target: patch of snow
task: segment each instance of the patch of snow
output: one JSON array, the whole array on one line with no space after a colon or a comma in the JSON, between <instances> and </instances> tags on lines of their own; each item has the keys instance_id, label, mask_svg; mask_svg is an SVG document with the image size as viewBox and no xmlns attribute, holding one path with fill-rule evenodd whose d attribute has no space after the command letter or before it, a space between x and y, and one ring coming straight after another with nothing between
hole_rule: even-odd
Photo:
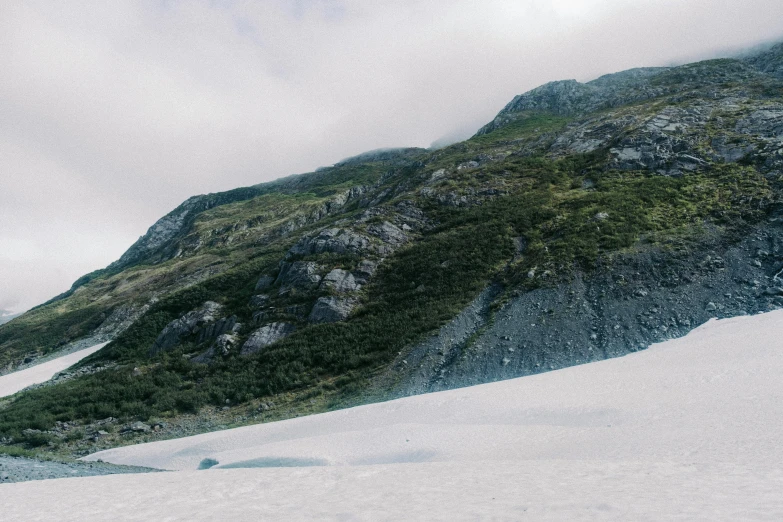
<instances>
[{"instance_id":1,"label":"patch of snow","mask_svg":"<svg viewBox=\"0 0 783 522\"><path fill-rule=\"evenodd\" d=\"M325 462L331 465L358 465L401 462L554 459L651 460L669 459L732 460L764 460L778 449L783 423L757 422L772 413L783 413L783 315L782 311L752 318L744 317L710 322L685 337L652 346L649 350L618 358L512 380L413 397L322 414L216 432L179 439L105 450L85 459L174 470L195 470L205 457L219 461L217 468L249 461L284 459ZM705 439L705 430L719 429L731 443L720 437L715 440Z\"/></svg>"},{"instance_id":2,"label":"patch of snow","mask_svg":"<svg viewBox=\"0 0 783 522\"><path fill-rule=\"evenodd\" d=\"M0 398L12 395L31 385L42 383L54 377L57 373L62 372L103 347L109 343L102 343L26 369L11 373L0 377Z\"/></svg>"},{"instance_id":3,"label":"patch of snow","mask_svg":"<svg viewBox=\"0 0 783 522\"><path fill-rule=\"evenodd\" d=\"M454 520L498 519L507 520L783 520L783 335L783 310L765 314L710 322L685 336L624 357L507 381L408 398L302 418L104 451L85 459L180 470L172 473L84 478L0 485L0 512L5 520L183 519ZM218 463L206 470L195 471L206 458Z\"/></svg>"}]
</instances>

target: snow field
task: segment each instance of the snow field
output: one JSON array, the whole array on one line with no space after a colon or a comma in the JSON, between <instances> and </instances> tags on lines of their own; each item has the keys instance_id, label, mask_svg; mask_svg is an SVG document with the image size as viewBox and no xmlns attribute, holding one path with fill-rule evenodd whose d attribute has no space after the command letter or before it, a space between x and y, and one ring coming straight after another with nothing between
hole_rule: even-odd
<instances>
[{"instance_id":1,"label":"snow field","mask_svg":"<svg viewBox=\"0 0 783 522\"><path fill-rule=\"evenodd\" d=\"M85 459L180 470L170 473L65 479L0 485L0 514L6 520L385 520L783 520L783 310L761 315L710 322L683 338L655 345L643 352L530 377L414 397L313 416L104 451ZM206 457L220 462L210 470L195 471Z\"/></svg>"},{"instance_id":2,"label":"snow field","mask_svg":"<svg viewBox=\"0 0 783 522\"><path fill-rule=\"evenodd\" d=\"M315 465L357 465L420 462L500 461L542 459L685 461L692 462L766 462L770 455L781 454L783 417L783 310L761 316L712 321L685 336L624 357L508 381L407 398L295 419L104 451L85 459L173 470L196 470L204 458L218 460L216 468Z\"/></svg>"},{"instance_id":3,"label":"snow field","mask_svg":"<svg viewBox=\"0 0 783 522\"><path fill-rule=\"evenodd\" d=\"M56 375L57 373L62 372L103 347L109 343L102 343L26 369L8 374L0 377L0 398L12 395L20 391L29 386L47 381Z\"/></svg>"}]
</instances>

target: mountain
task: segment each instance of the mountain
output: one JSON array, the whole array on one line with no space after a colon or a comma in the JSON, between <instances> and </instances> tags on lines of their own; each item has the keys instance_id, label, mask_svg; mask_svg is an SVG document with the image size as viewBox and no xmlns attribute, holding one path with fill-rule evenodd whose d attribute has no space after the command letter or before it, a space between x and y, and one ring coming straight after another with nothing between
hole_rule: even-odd
<instances>
[{"instance_id":1,"label":"mountain","mask_svg":"<svg viewBox=\"0 0 783 522\"><path fill-rule=\"evenodd\" d=\"M705 61L678 67L638 69L612 74L584 84L572 80L549 83L515 98L471 139L435 150L411 148L373 151L314 172L227 192L193 197L154 224L118 261L77 281L68 292L0 327L0 365L11 370L26 358L51 354L72 345L113 341L52 384L16 396L0 410L0 435L7 444L39 445L79 454L145 437L164 437L305 414L408 395L521 376L626 354L662 340L682 335L711 318L750 314L783 306L783 80L783 43L749 57ZM64 422L83 426L84 438L68 439L58 427ZM136 420L159 428L158 432L124 430Z\"/></svg>"}]
</instances>

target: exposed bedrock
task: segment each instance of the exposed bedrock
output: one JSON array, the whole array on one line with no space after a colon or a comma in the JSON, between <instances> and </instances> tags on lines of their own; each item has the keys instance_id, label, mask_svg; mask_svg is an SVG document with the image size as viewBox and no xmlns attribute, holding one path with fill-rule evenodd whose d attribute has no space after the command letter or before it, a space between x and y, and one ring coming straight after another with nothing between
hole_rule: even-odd
<instances>
[{"instance_id":1,"label":"exposed bedrock","mask_svg":"<svg viewBox=\"0 0 783 522\"><path fill-rule=\"evenodd\" d=\"M395 396L423 393L527 375L622 355L643 349L653 343L681 336L712 318L758 313L783 306L783 222L775 221L753 231L743 241L731 245L716 232L709 239L687 249L654 249L620 256L591 274L577 274L571 282L527 292L512 298L491 316L489 310L498 289L488 288L464 311L433 335L401 353L387 371L376 379L374 388L392 391Z\"/></svg>"},{"instance_id":2,"label":"exposed bedrock","mask_svg":"<svg viewBox=\"0 0 783 522\"><path fill-rule=\"evenodd\" d=\"M287 323L279 322L275 322L264 326L253 332L243 346L240 354L245 355L255 353L285 337L291 334L295 329L294 325Z\"/></svg>"}]
</instances>

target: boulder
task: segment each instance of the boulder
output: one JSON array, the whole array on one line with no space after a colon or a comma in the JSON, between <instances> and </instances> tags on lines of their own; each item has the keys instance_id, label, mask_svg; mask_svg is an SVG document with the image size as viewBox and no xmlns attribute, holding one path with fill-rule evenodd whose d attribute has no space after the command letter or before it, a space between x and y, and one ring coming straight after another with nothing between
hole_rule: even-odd
<instances>
[{"instance_id":1,"label":"boulder","mask_svg":"<svg viewBox=\"0 0 783 522\"><path fill-rule=\"evenodd\" d=\"M204 325L214 322L222 307L217 303L211 301L207 301L197 310L192 311L171 322L164 328L156 339L150 350L150 355L153 356L161 352L172 348L180 344L182 338L199 332Z\"/></svg>"},{"instance_id":2,"label":"boulder","mask_svg":"<svg viewBox=\"0 0 783 522\"><path fill-rule=\"evenodd\" d=\"M255 295L250 299L250 305L255 308L260 308L267 305L270 300L270 296L266 294L261 294Z\"/></svg>"},{"instance_id":3,"label":"boulder","mask_svg":"<svg viewBox=\"0 0 783 522\"><path fill-rule=\"evenodd\" d=\"M293 263L285 262L281 262L281 266L280 273L276 281L280 286L279 294L286 294L293 290L308 291L315 289L322 279L318 273L318 265L313 262L298 261Z\"/></svg>"},{"instance_id":4,"label":"boulder","mask_svg":"<svg viewBox=\"0 0 783 522\"><path fill-rule=\"evenodd\" d=\"M266 290L272 286L275 282L275 278L267 275L263 275L258 281L255 287L255 291L262 291Z\"/></svg>"},{"instance_id":5,"label":"boulder","mask_svg":"<svg viewBox=\"0 0 783 522\"><path fill-rule=\"evenodd\" d=\"M212 323L203 326L198 333L197 343L201 343L211 339L216 338L225 334L231 334L236 333L241 329L241 324L237 322L237 316L230 316L230 317L220 319Z\"/></svg>"},{"instance_id":6,"label":"boulder","mask_svg":"<svg viewBox=\"0 0 783 522\"><path fill-rule=\"evenodd\" d=\"M361 286L356 281L353 275L348 271L340 269L334 269L325 276L322 282L322 288L331 291L340 293L357 291Z\"/></svg>"},{"instance_id":7,"label":"boulder","mask_svg":"<svg viewBox=\"0 0 783 522\"><path fill-rule=\"evenodd\" d=\"M151 427L143 422L137 421L126 427L121 430L123 433L131 432L142 433L151 431Z\"/></svg>"},{"instance_id":8,"label":"boulder","mask_svg":"<svg viewBox=\"0 0 783 522\"><path fill-rule=\"evenodd\" d=\"M330 297L322 297L317 300L314 306L309 317L309 321L313 323L329 323L342 321L348 318L358 303L355 299Z\"/></svg>"},{"instance_id":9,"label":"boulder","mask_svg":"<svg viewBox=\"0 0 783 522\"><path fill-rule=\"evenodd\" d=\"M406 242L407 238L406 234L399 228L393 224L387 221L382 222L384 223L371 225L367 228L369 233L379 238L383 242L391 245L398 246Z\"/></svg>"},{"instance_id":10,"label":"boulder","mask_svg":"<svg viewBox=\"0 0 783 522\"><path fill-rule=\"evenodd\" d=\"M253 332L242 347L241 354L244 355L255 353L259 351L263 348L291 334L296 329L292 324L279 322L275 322L264 326Z\"/></svg>"},{"instance_id":11,"label":"boulder","mask_svg":"<svg viewBox=\"0 0 783 522\"><path fill-rule=\"evenodd\" d=\"M481 165L477 162L472 160L467 162L459 164L457 168L458 171L469 169L472 169L477 168Z\"/></svg>"},{"instance_id":12,"label":"boulder","mask_svg":"<svg viewBox=\"0 0 783 522\"><path fill-rule=\"evenodd\" d=\"M214 343L204 352L192 359L193 362L200 363L209 363L217 356L225 357L233 350L237 342L237 336L232 334L222 334L216 338Z\"/></svg>"},{"instance_id":13,"label":"boulder","mask_svg":"<svg viewBox=\"0 0 783 522\"><path fill-rule=\"evenodd\" d=\"M361 261L357 267L353 272L353 276L357 283L362 284L367 284L368 281L375 273L379 264L378 262L366 259Z\"/></svg>"},{"instance_id":14,"label":"boulder","mask_svg":"<svg viewBox=\"0 0 783 522\"><path fill-rule=\"evenodd\" d=\"M318 254L329 252L341 254L350 253L359 253L370 248L371 243L369 238L365 236L348 229L328 228L319 232L314 236L304 237L289 250L289 255L307 255Z\"/></svg>"}]
</instances>

